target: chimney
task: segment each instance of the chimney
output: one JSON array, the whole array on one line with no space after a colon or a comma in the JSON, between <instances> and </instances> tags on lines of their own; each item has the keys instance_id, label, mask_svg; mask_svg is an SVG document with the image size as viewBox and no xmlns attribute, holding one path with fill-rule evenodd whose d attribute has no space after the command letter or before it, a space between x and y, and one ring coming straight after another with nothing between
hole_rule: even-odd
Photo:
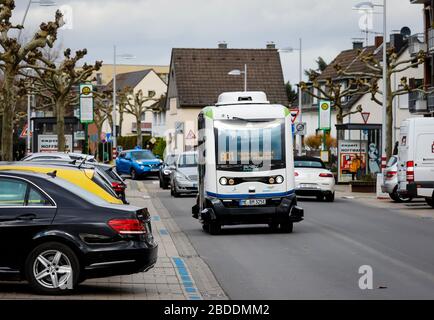
<instances>
[{"instance_id":1,"label":"chimney","mask_svg":"<svg viewBox=\"0 0 434 320\"><path fill-rule=\"evenodd\" d=\"M393 32L390 36L390 45L395 48L395 52L397 53L400 52L404 45L404 38L402 34L398 31L399 32Z\"/></svg>"},{"instance_id":2,"label":"chimney","mask_svg":"<svg viewBox=\"0 0 434 320\"><path fill-rule=\"evenodd\" d=\"M363 41L360 41L357 40L353 41L353 48L354 50L359 49L363 49Z\"/></svg>"},{"instance_id":3,"label":"chimney","mask_svg":"<svg viewBox=\"0 0 434 320\"><path fill-rule=\"evenodd\" d=\"M266 49L275 49L276 47L275 43L271 41L266 44Z\"/></svg>"},{"instance_id":4,"label":"chimney","mask_svg":"<svg viewBox=\"0 0 434 320\"><path fill-rule=\"evenodd\" d=\"M227 43L223 41L218 43L218 48L221 49L227 49Z\"/></svg>"},{"instance_id":5,"label":"chimney","mask_svg":"<svg viewBox=\"0 0 434 320\"><path fill-rule=\"evenodd\" d=\"M96 75L96 79L97 85L102 85L102 73L97 73Z\"/></svg>"},{"instance_id":6,"label":"chimney","mask_svg":"<svg viewBox=\"0 0 434 320\"><path fill-rule=\"evenodd\" d=\"M381 46L383 42L383 36L376 36L375 39L375 47L377 48Z\"/></svg>"}]
</instances>

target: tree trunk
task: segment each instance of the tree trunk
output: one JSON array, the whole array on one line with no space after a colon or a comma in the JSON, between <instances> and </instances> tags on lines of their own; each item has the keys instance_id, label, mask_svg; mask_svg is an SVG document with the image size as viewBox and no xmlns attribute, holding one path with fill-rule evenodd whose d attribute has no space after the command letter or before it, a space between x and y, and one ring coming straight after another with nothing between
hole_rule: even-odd
<instances>
[{"instance_id":1,"label":"tree trunk","mask_svg":"<svg viewBox=\"0 0 434 320\"><path fill-rule=\"evenodd\" d=\"M122 138L122 131L124 116L124 107L121 105L119 105L119 134L118 132L120 138L121 136Z\"/></svg>"},{"instance_id":2,"label":"tree trunk","mask_svg":"<svg viewBox=\"0 0 434 320\"><path fill-rule=\"evenodd\" d=\"M102 132L103 122L95 122L95 124L97 128L97 133L98 137L97 140L96 157L98 158L100 157L99 152L99 144L101 141L101 136ZM102 154L102 157L100 159L104 160Z\"/></svg>"},{"instance_id":3,"label":"tree trunk","mask_svg":"<svg viewBox=\"0 0 434 320\"><path fill-rule=\"evenodd\" d=\"M5 70L3 88L2 92L4 107L2 120L1 153L1 157L2 161L13 161L13 121L15 113L16 96L14 86L14 75L13 71L9 70Z\"/></svg>"},{"instance_id":4,"label":"tree trunk","mask_svg":"<svg viewBox=\"0 0 434 320\"><path fill-rule=\"evenodd\" d=\"M136 127L137 133L137 146L138 146L142 147L142 134L141 123L141 119L140 115L138 118L136 115L136 119L137 129Z\"/></svg>"},{"instance_id":5,"label":"tree trunk","mask_svg":"<svg viewBox=\"0 0 434 320\"><path fill-rule=\"evenodd\" d=\"M343 119L344 119L343 115L343 111L341 107L336 107L336 124L343 124ZM344 140L345 138L344 131L339 131L337 134L337 139L340 140Z\"/></svg>"},{"instance_id":6,"label":"tree trunk","mask_svg":"<svg viewBox=\"0 0 434 320\"><path fill-rule=\"evenodd\" d=\"M61 96L57 99L56 104L56 108L57 126L58 148L59 153L60 152L64 152L68 150L66 150L65 127L65 112L66 108L67 98L63 96ZM73 152L73 146L68 146L71 148L70 152Z\"/></svg>"}]
</instances>

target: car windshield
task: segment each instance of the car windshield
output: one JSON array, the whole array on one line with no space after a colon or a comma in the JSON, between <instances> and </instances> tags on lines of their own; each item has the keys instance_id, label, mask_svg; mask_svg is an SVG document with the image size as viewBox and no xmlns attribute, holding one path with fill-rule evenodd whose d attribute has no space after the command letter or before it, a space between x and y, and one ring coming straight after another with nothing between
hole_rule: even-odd
<instances>
[{"instance_id":1,"label":"car windshield","mask_svg":"<svg viewBox=\"0 0 434 320\"><path fill-rule=\"evenodd\" d=\"M135 152L131 152L131 156L132 160L152 160L156 158L154 154L150 151L133 151Z\"/></svg>"},{"instance_id":2,"label":"car windshield","mask_svg":"<svg viewBox=\"0 0 434 320\"><path fill-rule=\"evenodd\" d=\"M283 118L269 121L252 122L241 120L229 120L215 121L215 135L217 151L216 156L217 168L218 170L247 172L252 171L265 171L285 168L285 124Z\"/></svg>"},{"instance_id":3,"label":"car windshield","mask_svg":"<svg viewBox=\"0 0 434 320\"><path fill-rule=\"evenodd\" d=\"M197 154L183 154L182 156L181 154L178 160L178 167L182 168L189 167L196 167L198 163L197 158Z\"/></svg>"},{"instance_id":4,"label":"car windshield","mask_svg":"<svg viewBox=\"0 0 434 320\"><path fill-rule=\"evenodd\" d=\"M176 155L168 155L167 157L166 155L165 163L168 165L173 165L175 163L176 159Z\"/></svg>"},{"instance_id":5,"label":"car windshield","mask_svg":"<svg viewBox=\"0 0 434 320\"><path fill-rule=\"evenodd\" d=\"M319 160L295 160L294 165L295 168L325 168L325 166L323 162Z\"/></svg>"}]
</instances>

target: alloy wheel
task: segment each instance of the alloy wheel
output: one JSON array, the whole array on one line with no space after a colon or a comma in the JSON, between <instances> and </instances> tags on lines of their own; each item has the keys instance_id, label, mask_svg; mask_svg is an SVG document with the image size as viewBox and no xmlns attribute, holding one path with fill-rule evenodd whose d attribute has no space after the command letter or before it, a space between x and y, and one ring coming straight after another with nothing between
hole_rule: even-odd
<instances>
[{"instance_id":1,"label":"alloy wheel","mask_svg":"<svg viewBox=\"0 0 434 320\"><path fill-rule=\"evenodd\" d=\"M60 251L56 250L47 250L38 255L34 262L33 267L33 273L34 277L39 284L44 287L50 289L56 289L66 287L71 280L71 284L73 275L71 263L69 259L65 254Z\"/></svg>"}]
</instances>

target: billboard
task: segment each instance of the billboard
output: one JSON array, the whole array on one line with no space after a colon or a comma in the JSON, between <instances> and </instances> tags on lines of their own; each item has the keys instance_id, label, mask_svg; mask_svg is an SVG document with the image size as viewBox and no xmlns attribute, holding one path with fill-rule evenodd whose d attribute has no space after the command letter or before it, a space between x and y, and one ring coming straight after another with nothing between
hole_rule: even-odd
<instances>
[{"instance_id":1,"label":"billboard","mask_svg":"<svg viewBox=\"0 0 434 320\"><path fill-rule=\"evenodd\" d=\"M58 150L58 140L57 135L38 135L38 152L57 152ZM65 151L72 152L72 147L73 139L72 135L65 135Z\"/></svg>"},{"instance_id":2,"label":"billboard","mask_svg":"<svg viewBox=\"0 0 434 320\"><path fill-rule=\"evenodd\" d=\"M354 180L360 179L361 176L367 174L367 141L346 140L339 141L338 148L338 182L348 182Z\"/></svg>"}]
</instances>

